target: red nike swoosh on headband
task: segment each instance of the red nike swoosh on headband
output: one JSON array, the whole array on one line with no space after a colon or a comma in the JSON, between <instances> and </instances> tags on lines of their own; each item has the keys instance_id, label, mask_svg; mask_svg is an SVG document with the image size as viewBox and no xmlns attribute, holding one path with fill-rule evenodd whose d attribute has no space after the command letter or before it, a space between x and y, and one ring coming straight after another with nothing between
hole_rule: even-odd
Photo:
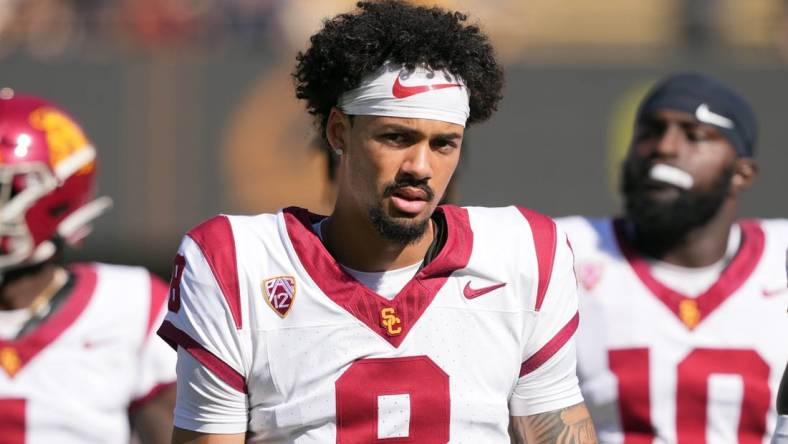
<instances>
[{"instance_id":1,"label":"red nike swoosh on headband","mask_svg":"<svg viewBox=\"0 0 788 444\"><path fill-rule=\"evenodd\" d=\"M392 88L392 93L395 98L401 99L430 91L443 89L453 87L461 87L461 85L456 83L449 83L426 85L420 85L406 86L401 84L399 76L398 76L395 81Z\"/></svg>"}]
</instances>

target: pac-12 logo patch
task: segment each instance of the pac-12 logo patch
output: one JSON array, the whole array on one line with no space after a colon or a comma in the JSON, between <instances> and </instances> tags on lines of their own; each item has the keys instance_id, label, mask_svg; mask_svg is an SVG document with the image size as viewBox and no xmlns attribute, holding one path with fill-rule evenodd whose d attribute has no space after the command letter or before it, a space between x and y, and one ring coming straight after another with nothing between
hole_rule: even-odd
<instances>
[{"instance_id":1,"label":"pac-12 logo patch","mask_svg":"<svg viewBox=\"0 0 788 444\"><path fill-rule=\"evenodd\" d=\"M576 275L579 282L587 291L591 291L598 283L602 277L604 269L603 264L595 262L586 262L579 264L576 270Z\"/></svg>"},{"instance_id":2,"label":"pac-12 logo patch","mask_svg":"<svg viewBox=\"0 0 788 444\"><path fill-rule=\"evenodd\" d=\"M296 285L295 278L291 276L279 276L264 280L262 285L264 298L268 304L280 317L284 318L290 310L293 304L296 294Z\"/></svg>"}]
</instances>

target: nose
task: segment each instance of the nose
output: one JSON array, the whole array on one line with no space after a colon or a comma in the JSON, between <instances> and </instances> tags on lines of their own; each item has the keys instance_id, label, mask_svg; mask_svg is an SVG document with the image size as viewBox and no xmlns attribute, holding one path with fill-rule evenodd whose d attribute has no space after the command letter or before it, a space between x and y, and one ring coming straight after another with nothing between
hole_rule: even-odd
<instances>
[{"instance_id":1,"label":"nose","mask_svg":"<svg viewBox=\"0 0 788 444\"><path fill-rule=\"evenodd\" d=\"M656 153L663 157L676 157L678 154L685 137L683 130L676 124L668 124L657 141L655 149Z\"/></svg>"},{"instance_id":2,"label":"nose","mask_svg":"<svg viewBox=\"0 0 788 444\"><path fill-rule=\"evenodd\" d=\"M411 176L419 180L426 180L431 178L433 173L431 162L431 157L432 151L428 141L424 140L412 146L408 150L400 168L400 172Z\"/></svg>"}]
</instances>

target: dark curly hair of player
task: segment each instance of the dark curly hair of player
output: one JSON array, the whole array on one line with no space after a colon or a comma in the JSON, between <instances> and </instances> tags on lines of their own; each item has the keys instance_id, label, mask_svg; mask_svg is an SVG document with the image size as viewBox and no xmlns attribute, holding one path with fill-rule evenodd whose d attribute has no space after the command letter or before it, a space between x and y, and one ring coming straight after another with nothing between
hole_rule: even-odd
<instances>
[{"instance_id":1,"label":"dark curly hair of player","mask_svg":"<svg viewBox=\"0 0 788 444\"><path fill-rule=\"evenodd\" d=\"M466 15L436 7L422 7L395 0L357 2L357 11L338 15L326 21L322 30L311 37L311 47L304 52L299 52L293 76L296 82L296 97L306 100L309 113L316 117L323 138L330 109L336 105L341 94L358 87L364 77L376 71L388 60L411 69L423 63L435 70L445 69L465 81L470 97L470 114L467 125L486 120L497 108L503 84L503 72L495 57L493 48L478 26L465 24Z\"/></svg>"}]
</instances>

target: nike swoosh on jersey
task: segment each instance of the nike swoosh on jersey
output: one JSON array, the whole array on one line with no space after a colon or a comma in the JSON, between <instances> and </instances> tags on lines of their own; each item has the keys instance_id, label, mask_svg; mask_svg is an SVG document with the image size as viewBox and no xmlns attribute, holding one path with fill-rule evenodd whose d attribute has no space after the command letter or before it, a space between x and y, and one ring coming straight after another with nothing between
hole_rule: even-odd
<instances>
[{"instance_id":1,"label":"nike swoosh on jersey","mask_svg":"<svg viewBox=\"0 0 788 444\"><path fill-rule=\"evenodd\" d=\"M396 98L401 99L430 91L443 89L453 87L461 87L461 85L457 83L447 83L428 85L414 85L410 86L402 85L400 81L400 77L398 75L392 87L392 95Z\"/></svg>"},{"instance_id":2,"label":"nike swoosh on jersey","mask_svg":"<svg viewBox=\"0 0 788 444\"><path fill-rule=\"evenodd\" d=\"M499 288L504 287L507 283L500 283L495 285L474 289L472 289L470 285L471 283L469 280L466 284L463 290L463 295L468 299L473 299L483 295Z\"/></svg>"},{"instance_id":3,"label":"nike swoosh on jersey","mask_svg":"<svg viewBox=\"0 0 788 444\"><path fill-rule=\"evenodd\" d=\"M734 124L732 120L719 114L715 113L711 111L706 103L702 103L696 110L695 114L697 119L702 122L712 124L721 127L730 129L734 127Z\"/></svg>"},{"instance_id":4,"label":"nike swoosh on jersey","mask_svg":"<svg viewBox=\"0 0 788 444\"><path fill-rule=\"evenodd\" d=\"M778 295L784 292L788 291L788 288L787 288L783 286L782 287L770 288L763 288L762 291L762 296L763 296L767 298Z\"/></svg>"}]
</instances>

